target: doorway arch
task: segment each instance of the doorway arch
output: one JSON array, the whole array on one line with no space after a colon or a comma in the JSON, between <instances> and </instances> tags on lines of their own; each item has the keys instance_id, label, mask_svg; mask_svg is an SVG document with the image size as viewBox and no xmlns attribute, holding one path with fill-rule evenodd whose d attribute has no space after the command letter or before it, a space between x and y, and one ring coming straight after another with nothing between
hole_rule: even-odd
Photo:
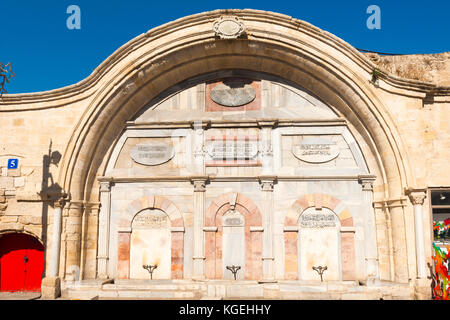
<instances>
[{"instance_id":1,"label":"doorway arch","mask_svg":"<svg viewBox=\"0 0 450 320\"><path fill-rule=\"evenodd\" d=\"M20 291L40 291L42 276L44 272L44 248L38 239L30 235L22 233L9 233L0 235L0 291L7 291L11 292Z\"/></svg>"}]
</instances>

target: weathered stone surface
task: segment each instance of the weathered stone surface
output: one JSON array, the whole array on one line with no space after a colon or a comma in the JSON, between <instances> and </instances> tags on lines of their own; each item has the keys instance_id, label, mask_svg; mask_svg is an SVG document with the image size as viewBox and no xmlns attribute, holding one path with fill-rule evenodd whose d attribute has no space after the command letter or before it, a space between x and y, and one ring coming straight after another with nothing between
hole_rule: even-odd
<instances>
[{"instance_id":1,"label":"weathered stone surface","mask_svg":"<svg viewBox=\"0 0 450 320\"><path fill-rule=\"evenodd\" d=\"M14 178L14 187L17 188L24 187L25 185L25 178L23 177L16 177L18 178Z\"/></svg>"},{"instance_id":2,"label":"weathered stone surface","mask_svg":"<svg viewBox=\"0 0 450 320\"><path fill-rule=\"evenodd\" d=\"M18 222L18 217L16 216L1 216L0 218L0 222L3 223L13 223Z\"/></svg>"},{"instance_id":3,"label":"weathered stone surface","mask_svg":"<svg viewBox=\"0 0 450 320\"><path fill-rule=\"evenodd\" d=\"M42 223L42 217L40 216L20 216L18 220L21 223L25 225L31 224L32 225L41 225Z\"/></svg>"},{"instance_id":4,"label":"weathered stone surface","mask_svg":"<svg viewBox=\"0 0 450 320\"><path fill-rule=\"evenodd\" d=\"M61 296L61 281L59 277L46 277L42 279L41 288L42 299L55 299Z\"/></svg>"},{"instance_id":5,"label":"weathered stone surface","mask_svg":"<svg viewBox=\"0 0 450 320\"><path fill-rule=\"evenodd\" d=\"M14 179L11 177L0 177L0 188L5 189L10 189L14 187Z\"/></svg>"}]
</instances>

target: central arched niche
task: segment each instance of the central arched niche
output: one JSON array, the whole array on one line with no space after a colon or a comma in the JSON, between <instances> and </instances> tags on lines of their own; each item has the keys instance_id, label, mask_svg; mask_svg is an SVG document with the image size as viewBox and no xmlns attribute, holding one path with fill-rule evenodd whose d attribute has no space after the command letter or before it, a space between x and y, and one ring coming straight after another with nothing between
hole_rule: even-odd
<instances>
[{"instance_id":1,"label":"central arched niche","mask_svg":"<svg viewBox=\"0 0 450 320\"><path fill-rule=\"evenodd\" d=\"M142 266L157 266L152 275L153 279L171 279L171 223L168 215L163 211L159 209L147 209L138 213L133 219L131 228L130 249L130 279L149 279L149 272Z\"/></svg>"},{"instance_id":2,"label":"central arched niche","mask_svg":"<svg viewBox=\"0 0 450 320\"><path fill-rule=\"evenodd\" d=\"M245 255L246 251L245 236L245 219L243 214L235 210L230 210L221 217L222 221L222 270L224 279L231 280L235 278L227 267L235 266L240 268L238 272L236 272L236 279L240 280L244 279L245 269Z\"/></svg>"},{"instance_id":3,"label":"central arched niche","mask_svg":"<svg viewBox=\"0 0 450 320\"><path fill-rule=\"evenodd\" d=\"M207 279L234 279L233 274L226 266L238 265L242 268L237 272L237 279L254 280L260 279L262 275L262 235L259 229L262 223L262 218L261 213L255 204L252 199L241 193L232 192L223 194L215 198L206 210L205 215L205 227L214 229L214 232L205 232L205 275Z\"/></svg>"}]
</instances>

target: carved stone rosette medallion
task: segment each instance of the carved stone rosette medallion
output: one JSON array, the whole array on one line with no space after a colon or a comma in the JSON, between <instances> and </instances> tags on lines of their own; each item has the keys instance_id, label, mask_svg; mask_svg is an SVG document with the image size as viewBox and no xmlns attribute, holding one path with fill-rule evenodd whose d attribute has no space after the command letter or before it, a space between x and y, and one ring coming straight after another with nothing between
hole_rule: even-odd
<instances>
[{"instance_id":1,"label":"carved stone rosette medallion","mask_svg":"<svg viewBox=\"0 0 450 320\"><path fill-rule=\"evenodd\" d=\"M239 37L245 33L245 25L237 17L229 16L223 16L214 22L213 26L213 30L217 36L223 39L235 39Z\"/></svg>"}]
</instances>

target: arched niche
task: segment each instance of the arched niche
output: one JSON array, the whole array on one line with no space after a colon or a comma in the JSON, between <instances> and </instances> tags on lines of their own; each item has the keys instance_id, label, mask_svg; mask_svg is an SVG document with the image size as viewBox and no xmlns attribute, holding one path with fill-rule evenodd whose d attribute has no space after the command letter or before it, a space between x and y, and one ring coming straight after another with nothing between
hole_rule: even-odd
<instances>
[{"instance_id":1,"label":"arched niche","mask_svg":"<svg viewBox=\"0 0 450 320\"><path fill-rule=\"evenodd\" d=\"M310 207L303 211L300 216L298 222L298 271L299 279L304 280L317 280L321 279L319 274L312 268L327 268L324 272L322 277L324 281L331 280L342 280L340 245L340 223L339 219L334 212L327 208L318 208Z\"/></svg>"},{"instance_id":2,"label":"arched niche","mask_svg":"<svg viewBox=\"0 0 450 320\"><path fill-rule=\"evenodd\" d=\"M128 279L132 276L143 277L143 271L138 269L142 267L143 261L149 264L158 263L157 258L164 259L164 266L160 268L165 271L160 274L161 278L179 279L183 278L184 227L184 223L181 213L174 203L166 198L161 196L146 196L131 202L125 209L125 213L119 221L117 239L117 269L116 276L120 279ZM145 252L153 251L144 245L151 245L151 240L143 241L145 243L138 244L142 240L138 232L141 217L143 221L154 218L156 220L160 219L159 232L149 230L148 226L143 227L149 231L143 233L149 234L152 240L158 239L165 241L170 240L170 278L168 276L167 265L169 260L166 252L158 250L144 256ZM135 239L136 253L132 260L139 265L133 266L136 270L131 273L131 251L132 239ZM136 232L133 238L133 222ZM165 243L163 247L167 249L169 244ZM168 230L170 230L170 235L166 235ZM158 227L158 222L153 224ZM161 259L159 262L163 263Z\"/></svg>"},{"instance_id":3,"label":"arched niche","mask_svg":"<svg viewBox=\"0 0 450 320\"><path fill-rule=\"evenodd\" d=\"M284 225L285 279L294 280L320 280L320 276L311 268L320 266L324 267L326 263L330 264L329 268L333 268L332 272L324 273L324 280L356 280L355 267L355 231L352 214L340 200L332 196L321 194L311 194L298 199L291 207L285 218ZM321 256L325 254L333 254L332 259ZM304 241L310 241L312 247L308 248ZM327 235L329 239L320 238Z\"/></svg>"},{"instance_id":4,"label":"arched niche","mask_svg":"<svg viewBox=\"0 0 450 320\"><path fill-rule=\"evenodd\" d=\"M239 279L252 280L256 280L262 278L262 218L259 209L251 199L241 193L226 193L212 201L205 214L205 227L207 232L205 234L205 274L207 279L226 279L232 277L231 271L227 270L224 261L223 252L233 252L230 250L236 250L232 254L241 259L245 256L245 262L242 268L244 272L238 272ZM244 246L229 248L224 248L224 245L230 245L234 243L232 239L223 233L230 235L230 231L236 231L236 236L234 240L242 242L240 232L244 232ZM239 223L243 230L227 230L232 222L231 219ZM231 256L229 261L231 262L233 257Z\"/></svg>"},{"instance_id":5,"label":"arched niche","mask_svg":"<svg viewBox=\"0 0 450 320\"><path fill-rule=\"evenodd\" d=\"M222 241L223 245L222 260L222 266L223 278L229 280L234 279L232 272L227 267L237 266L239 269L236 273L236 279L240 280L244 279L245 271L246 252L245 247L246 247L245 238L245 216L238 211L234 210L230 210L220 217L222 220Z\"/></svg>"},{"instance_id":6,"label":"arched niche","mask_svg":"<svg viewBox=\"0 0 450 320\"><path fill-rule=\"evenodd\" d=\"M137 214L133 219L131 227L130 250L130 279L149 279L149 272L143 266L156 266L152 273L152 279L171 279L171 232L170 228L171 224L169 217L165 212L159 209L145 209Z\"/></svg>"}]
</instances>

